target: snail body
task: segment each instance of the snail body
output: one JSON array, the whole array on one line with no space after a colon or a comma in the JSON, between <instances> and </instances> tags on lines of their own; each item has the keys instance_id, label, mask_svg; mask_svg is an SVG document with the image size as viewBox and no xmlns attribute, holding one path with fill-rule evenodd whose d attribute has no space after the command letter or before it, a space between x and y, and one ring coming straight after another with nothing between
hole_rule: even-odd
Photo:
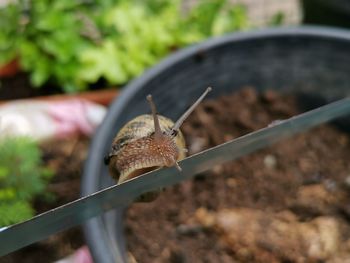
<instances>
[{"instance_id":1,"label":"snail body","mask_svg":"<svg viewBox=\"0 0 350 263\"><path fill-rule=\"evenodd\" d=\"M112 145L112 151L115 155L110 158L109 168L110 174L114 179L120 183L149 171L153 170L164 165L166 163L160 153L153 149L152 145L152 141L154 141L154 135L155 131L154 126L153 115L145 114L137 117L127 123L118 133L114 139ZM173 155L177 162L185 158L185 151L180 150L186 148L184 137L180 130L177 135L173 139L170 138L167 152ZM161 115L158 115L159 122L161 130L169 133L174 124L172 120Z\"/></svg>"},{"instance_id":2,"label":"snail body","mask_svg":"<svg viewBox=\"0 0 350 263\"><path fill-rule=\"evenodd\" d=\"M147 114L141 115L131 120L122 127L113 140L111 150L109 154L105 159L105 163L108 164L110 174L119 184L140 175L158 168L175 166L180 171L182 170L177 161L184 159L186 155L186 147L184 137L179 128L187 117L202 100L211 89L209 87L198 99L175 123L168 118L157 114L156 108L151 95L146 96L151 107L152 115ZM158 195L155 193L149 193L150 198L145 197L146 201L152 200Z\"/></svg>"}]
</instances>

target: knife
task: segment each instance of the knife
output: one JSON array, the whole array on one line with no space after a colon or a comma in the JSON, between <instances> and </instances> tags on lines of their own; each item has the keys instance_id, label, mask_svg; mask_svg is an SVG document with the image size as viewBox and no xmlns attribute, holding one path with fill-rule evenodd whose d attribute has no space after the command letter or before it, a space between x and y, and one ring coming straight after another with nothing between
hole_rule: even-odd
<instances>
[{"instance_id":1,"label":"knife","mask_svg":"<svg viewBox=\"0 0 350 263\"><path fill-rule=\"evenodd\" d=\"M115 185L43 213L23 222L0 229L0 257L35 242L39 241L51 235L82 223L87 220L114 208L120 206L124 206L141 194L163 187L175 184L187 179L197 174L208 170L214 166L243 156L270 145L282 139L304 131L318 125L335 119L350 113L350 98L346 98L282 121L275 122L267 127L251 133L191 156L180 162L182 173L175 168L164 168L156 170L132 179L119 185Z\"/></svg>"}]
</instances>

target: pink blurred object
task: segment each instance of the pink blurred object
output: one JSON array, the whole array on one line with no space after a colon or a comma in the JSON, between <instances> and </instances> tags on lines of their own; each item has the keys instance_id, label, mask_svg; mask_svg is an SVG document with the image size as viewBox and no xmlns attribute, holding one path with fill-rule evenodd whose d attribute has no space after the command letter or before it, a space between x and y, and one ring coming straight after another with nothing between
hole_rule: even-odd
<instances>
[{"instance_id":1,"label":"pink blurred object","mask_svg":"<svg viewBox=\"0 0 350 263\"><path fill-rule=\"evenodd\" d=\"M74 263L93 263L93 259L92 258L89 250L87 246L85 246L77 250L73 256L74 260Z\"/></svg>"},{"instance_id":2,"label":"pink blurred object","mask_svg":"<svg viewBox=\"0 0 350 263\"><path fill-rule=\"evenodd\" d=\"M81 99L70 99L63 101L41 101L21 100L8 103L0 106L0 137L7 136L28 136L38 140L42 140L57 137L63 137L79 133L89 136L94 132L96 128L102 121L106 113L106 107Z\"/></svg>"},{"instance_id":3,"label":"pink blurred object","mask_svg":"<svg viewBox=\"0 0 350 263\"><path fill-rule=\"evenodd\" d=\"M94 263L91 255L89 250L87 246L82 246L84 247L79 248L75 253L65 258L55 262L56 263Z\"/></svg>"},{"instance_id":4,"label":"pink blurred object","mask_svg":"<svg viewBox=\"0 0 350 263\"><path fill-rule=\"evenodd\" d=\"M54 102L50 103L47 110L50 116L55 120L57 128L56 133L57 137L66 136L76 132L79 132L86 135L90 135L94 132L96 121L91 121L90 117L89 112L95 105L90 102L82 100L75 99L73 100L58 102Z\"/></svg>"}]
</instances>

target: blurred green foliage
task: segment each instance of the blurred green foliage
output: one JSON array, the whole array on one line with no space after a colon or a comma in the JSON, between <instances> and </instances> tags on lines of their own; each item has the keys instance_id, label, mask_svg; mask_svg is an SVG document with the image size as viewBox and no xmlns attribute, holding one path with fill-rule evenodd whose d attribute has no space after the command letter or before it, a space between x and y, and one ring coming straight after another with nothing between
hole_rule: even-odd
<instances>
[{"instance_id":1,"label":"blurred green foliage","mask_svg":"<svg viewBox=\"0 0 350 263\"><path fill-rule=\"evenodd\" d=\"M277 12L276 14L272 16L268 24L270 25L268 26L280 26L284 24L285 20L285 14L282 12Z\"/></svg>"},{"instance_id":2,"label":"blurred green foliage","mask_svg":"<svg viewBox=\"0 0 350 263\"><path fill-rule=\"evenodd\" d=\"M80 51L92 44L92 40L81 35L83 22L79 16L87 7L79 1L61 0L51 1L47 0L29 1L22 0L17 2L11 3L6 8L0 8L0 23L2 30L0 30L0 53L5 55L1 56L0 63L4 63L13 57L18 56L22 68L30 73L31 82L33 86L39 87L49 80L63 87L66 92L72 91L76 91L75 79L75 75L79 66L79 55Z\"/></svg>"},{"instance_id":3,"label":"blurred green foliage","mask_svg":"<svg viewBox=\"0 0 350 263\"><path fill-rule=\"evenodd\" d=\"M40 196L45 199L53 198L45 192L46 184L53 174L50 170L42 166L41 159L41 153L37 144L28 138L24 137L19 137L17 138L8 138L0 140L0 223L0 227L19 222L25 220L34 216L34 210L31 203L34 197Z\"/></svg>"},{"instance_id":4,"label":"blurred green foliage","mask_svg":"<svg viewBox=\"0 0 350 263\"><path fill-rule=\"evenodd\" d=\"M110 85L123 84L142 73L146 68L154 64L170 52L182 47L202 40L209 37L247 28L247 20L244 8L228 4L226 0L203 0L193 7L187 10L183 5L183 1L177 0L122 0L116 1L108 0L86 1L56 0L47 0L25 1L21 0L0 10L0 23L4 29L0 31L0 52L5 55L0 58L0 64L8 61L16 56L20 58L21 67L30 73L31 81L34 86L39 87L48 81L53 82L62 87L65 92L74 92L88 88L89 84L95 83L101 78L106 80Z\"/></svg>"}]
</instances>

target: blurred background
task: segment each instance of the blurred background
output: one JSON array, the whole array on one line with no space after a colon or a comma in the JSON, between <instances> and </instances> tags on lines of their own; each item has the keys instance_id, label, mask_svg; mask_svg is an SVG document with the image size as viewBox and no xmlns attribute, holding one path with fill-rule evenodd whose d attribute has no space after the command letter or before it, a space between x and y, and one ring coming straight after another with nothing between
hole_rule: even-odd
<instances>
[{"instance_id":1,"label":"blurred background","mask_svg":"<svg viewBox=\"0 0 350 263\"><path fill-rule=\"evenodd\" d=\"M96 130L102 122L110 105L130 82L171 54L181 49L208 39L238 32L257 30L273 27L287 27L313 24L341 27L345 29L350 26L350 5L348 1L305 0L189 0L185 1L163 0L128 1L124 0L42 0L38 1L22 0L0 0L0 228L29 219L35 215L79 198L84 164L87 157L91 140ZM0 262L60 262L89 263L93 261L80 227L76 227L0 258ZM184 262L175 248L163 256L164 260L158 262ZM248 89L232 99L248 103L258 95ZM261 103L274 101L279 95L267 92ZM341 145L347 145L349 139L344 135L335 136ZM275 159L268 154L264 161L267 166L274 166ZM310 169L308 162L300 164L303 169ZM199 214L210 218L206 211L199 210ZM225 262L233 262L232 251ZM291 105L287 115L296 113ZM339 261L325 261L325 255L320 262L343 262ZM280 110L284 105L273 105ZM270 262L268 257L260 262ZM136 262L134 258L130 256L130 262ZM262 127L252 125L253 129ZM193 129L188 125L187 130ZM236 184L231 180L229 184Z\"/></svg>"},{"instance_id":2,"label":"blurred background","mask_svg":"<svg viewBox=\"0 0 350 263\"><path fill-rule=\"evenodd\" d=\"M249 20L251 24L258 27L262 27L270 25L274 18L283 17L283 23L287 25L296 25L301 23L302 15L302 11L300 5L300 1L296 0L276 1L278 0L263 0L259 1L255 0L231 0L230 3L235 4L240 4L246 7L247 15ZM197 1L185 1L192 5Z\"/></svg>"}]
</instances>

